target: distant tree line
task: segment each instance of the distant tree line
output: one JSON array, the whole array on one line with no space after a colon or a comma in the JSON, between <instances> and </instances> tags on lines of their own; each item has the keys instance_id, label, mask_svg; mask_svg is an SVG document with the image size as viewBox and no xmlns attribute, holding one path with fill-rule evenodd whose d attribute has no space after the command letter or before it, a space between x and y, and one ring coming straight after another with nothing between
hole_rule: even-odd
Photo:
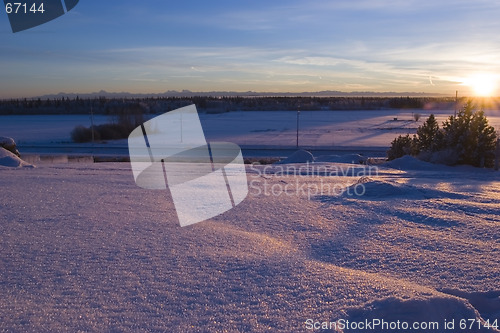
<instances>
[{"instance_id":1,"label":"distant tree line","mask_svg":"<svg viewBox=\"0 0 500 333\"><path fill-rule=\"evenodd\" d=\"M0 100L0 115L19 114L89 114L91 109L96 114L105 114L110 115L123 113L140 107L143 113L159 114L185 106L195 104L200 112L217 113L235 111L270 111L281 110L285 111L308 110L371 110L396 108L397 109L412 108L453 109L455 104L454 98L434 97L297 97L186 97L128 98L130 99L100 97L83 99L78 97L72 99L65 97L54 99L20 99Z\"/></svg>"}]
</instances>

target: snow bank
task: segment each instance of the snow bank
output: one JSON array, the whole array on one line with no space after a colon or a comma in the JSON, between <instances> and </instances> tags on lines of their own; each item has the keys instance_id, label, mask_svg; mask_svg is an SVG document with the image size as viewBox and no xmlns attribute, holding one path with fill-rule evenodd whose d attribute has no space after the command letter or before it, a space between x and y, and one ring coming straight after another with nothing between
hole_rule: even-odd
<instances>
[{"instance_id":1,"label":"snow bank","mask_svg":"<svg viewBox=\"0 0 500 333\"><path fill-rule=\"evenodd\" d=\"M491 172L493 169L485 168L479 168L469 165L454 165L452 166L443 164L426 162L418 159L408 155L403 156L403 157L381 164L381 166L406 171L426 171L449 172L471 172L476 174L480 172Z\"/></svg>"},{"instance_id":2,"label":"snow bank","mask_svg":"<svg viewBox=\"0 0 500 333\"><path fill-rule=\"evenodd\" d=\"M441 170L447 166L433 164L431 163L422 161L414 157L407 155L400 158L395 159L386 163L382 164L382 166L400 170L422 170L420 171L433 170L431 171Z\"/></svg>"},{"instance_id":3,"label":"snow bank","mask_svg":"<svg viewBox=\"0 0 500 333\"><path fill-rule=\"evenodd\" d=\"M276 163L277 164L282 164L301 163L313 162L315 161L314 157L311 152L304 150L299 150L297 151L287 158L281 161Z\"/></svg>"},{"instance_id":4,"label":"snow bank","mask_svg":"<svg viewBox=\"0 0 500 333\"><path fill-rule=\"evenodd\" d=\"M333 155L322 155L315 158L311 152L304 150L298 150L287 158L275 164L281 164L304 163L311 162L334 163L362 164L367 162L367 157L357 154Z\"/></svg>"},{"instance_id":5,"label":"snow bank","mask_svg":"<svg viewBox=\"0 0 500 333\"><path fill-rule=\"evenodd\" d=\"M479 312L483 319L493 322L500 317L500 290L494 290L486 292L467 292L459 290L451 289L440 290L444 293L456 296L468 300L471 305Z\"/></svg>"},{"instance_id":6,"label":"snow bank","mask_svg":"<svg viewBox=\"0 0 500 333\"><path fill-rule=\"evenodd\" d=\"M0 147L0 166L17 168L22 167L34 167L34 166L24 161L17 156L11 152L5 149Z\"/></svg>"},{"instance_id":7,"label":"snow bank","mask_svg":"<svg viewBox=\"0 0 500 333\"><path fill-rule=\"evenodd\" d=\"M424 198L424 193L417 188L416 187L404 185L393 182L378 180L373 180L368 177L362 177L354 184L348 187L346 191L343 192L343 197L357 198L371 200L383 199L393 197L420 199Z\"/></svg>"},{"instance_id":8,"label":"snow bank","mask_svg":"<svg viewBox=\"0 0 500 333\"><path fill-rule=\"evenodd\" d=\"M416 299L404 300L393 297L373 302L363 307L347 310L347 319L351 322L362 322L376 320L383 320L387 323L407 322L411 328L398 330L401 331L424 332L442 332L447 329L454 332L478 332L489 331L485 329L479 330L477 324L471 329L461 330L459 326L460 321L465 319L468 324L471 319L482 320L479 314L467 301L453 297L434 297L426 299ZM392 330L378 326L369 332L387 332ZM431 323L438 323L439 329L427 327ZM450 326L445 329L445 322L450 325L454 321L455 326L453 330ZM347 330L345 332L361 332L361 330ZM421 327L411 327L415 324Z\"/></svg>"},{"instance_id":9,"label":"snow bank","mask_svg":"<svg viewBox=\"0 0 500 333\"><path fill-rule=\"evenodd\" d=\"M316 162L321 162L342 163L346 163L363 164L366 162L367 158L364 156L357 154L347 154L345 155L324 155L320 156L315 159Z\"/></svg>"},{"instance_id":10,"label":"snow bank","mask_svg":"<svg viewBox=\"0 0 500 333\"><path fill-rule=\"evenodd\" d=\"M0 148L3 148L13 153L18 156L20 156L20 155L17 149L16 144L14 139L8 137L4 137L0 136Z\"/></svg>"}]
</instances>

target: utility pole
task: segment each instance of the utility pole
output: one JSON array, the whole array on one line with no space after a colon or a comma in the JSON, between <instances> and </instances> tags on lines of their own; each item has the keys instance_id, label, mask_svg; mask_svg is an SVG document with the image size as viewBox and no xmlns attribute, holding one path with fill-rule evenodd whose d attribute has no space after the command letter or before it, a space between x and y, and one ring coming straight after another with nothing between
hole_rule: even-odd
<instances>
[{"instance_id":1,"label":"utility pole","mask_svg":"<svg viewBox=\"0 0 500 333\"><path fill-rule=\"evenodd\" d=\"M92 144L94 144L94 138L95 140L94 133L94 125L93 112L93 108L91 105L91 111L90 109L91 117L91 134Z\"/></svg>"},{"instance_id":2,"label":"utility pole","mask_svg":"<svg viewBox=\"0 0 500 333\"><path fill-rule=\"evenodd\" d=\"M500 137L496 142L495 157L495 161L494 170L498 171L499 170L500 162Z\"/></svg>"},{"instance_id":3,"label":"utility pole","mask_svg":"<svg viewBox=\"0 0 500 333\"><path fill-rule=\"evenodd\" d=\"M454 114L455 118L457 114L458 98L458 90L456 90L455 106L455 110Z\"/></svg>"},{"instance_id":4,"label":"utility pole","mask_svg":"<svg viewBox=\"0 0 500 333\"><path fill-rule=\"evenodd\" d=\"M296 129L297 127L296 140L296 148L300 147L299 146L299 123L300 109L300 105L297 110L297 124Z\"/></svg>"}]
</instances>

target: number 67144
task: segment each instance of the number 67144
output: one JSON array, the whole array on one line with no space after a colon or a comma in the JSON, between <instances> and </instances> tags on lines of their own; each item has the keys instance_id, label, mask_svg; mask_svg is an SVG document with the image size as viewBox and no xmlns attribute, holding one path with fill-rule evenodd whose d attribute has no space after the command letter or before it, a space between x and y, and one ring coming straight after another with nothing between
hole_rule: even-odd
<instances>
[{"instance_id":1,"label":"number 67144","mask_svg":"<svg viewBox=\"0 0 500 333\"><path fill-rule=\"evenodd\" d=\"M38 5L34 2L28 9L28 5L25 3L17 2L15 3L7 3L6 6L6 13L9 14L25 14L32 13L34 14L39 13L43 14L45 11L43 2Z\"/></svg>"}]
</instances>

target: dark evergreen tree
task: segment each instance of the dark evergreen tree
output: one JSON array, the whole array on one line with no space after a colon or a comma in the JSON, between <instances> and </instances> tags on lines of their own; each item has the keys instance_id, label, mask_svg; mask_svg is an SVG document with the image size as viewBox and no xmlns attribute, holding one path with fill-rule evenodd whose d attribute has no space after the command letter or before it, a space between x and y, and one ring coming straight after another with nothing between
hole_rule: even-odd
<instances>
[{"instance_id":1,"label":"dark evergreen tree","mask_svg":"<svg viewBox=\"0 0 500 333\"><path fill-rule=\"evenodd\" d=\"M475 111L476 106L469 100L460 111L457 116L450 116L443 124L443 128L440 130L433 114L431 115L424 124L417 129L417 135L412 138L409 135L405 136L400 136L391 143L391 148L388 152L388 160L400 157L404 155L418 155L422 158L440 163L449 164L466 164L478 167L494 167L495 153L497 136L494 128L488 124L488 121L482 110Z\"/></svg>"},{"instance_id":2,"label":"dark evergreen tree","mask_svg":"<svg viewBox=\"0 0 500 333\"><path fill-rule=\"evenodd\" d=\"M392 160L401 157L405 155L415 155L415 147L416 139L415 135L412 139L408 133L406 136L399 136L391 142L391 148L387 152L388 160Z\"/></svg>"},{"instance_id":3,"label":"dark evergreen tree","mask_svg":"<svg viewBox=\"0 0 500 333\"><path fill-rule=\"evenodd\" d=\"M481 167L493 167L495 159L495 152L497 136L494 128L488 124L488 121L482 110L474 113L471 123L471 127L470 130L471 134L473 150L471 152L469 164Z\"/></svg>"},{"instance_id":4,"label":"dark evergreen tree","mask_svg":"<svg viewBox=\"0 0 500 333\"><path fill-rule=\"evenodd\" d=\"M444 147L446 147L454 150L458 158L458 163L461 164L467 163L465 156L469 156L473 148L473 138L471 137L470 128L474 112L474 104L469 100L460 111L457 116L450 116L447 121L445 121L443 125L444 135L443 141Z\"/></svg>"},{"instance_id":5,"label":"dark evergreen tree","mask_svg":"<svg viewBox=\"0 0 500 333\"><path fill-rule=\"evenodd\" d=\"M440 131L439 126L433 114L431 114L424 124L420 126L417 130L417 136L415 140L415 149L417 153L425 151L430 151L428 152L436 151L439 147L439 142Z\"/></svg>"},{"instance_id":6,"label":"dark evergreen tree","mask_svg":"<svg viewBox=\"0 0 500 333\"><path fill-rule=\"evenodd\" d=\"M475 105L469 100L456 117L450 117L444 124L444 136L443 141L446 147L451 147L456 155L458 164L467 164L479 167L491 167L494 163L494 152L496 144L496 133L494 128L488 124L488 121L482 110L475 111Z\"/></svg>"}]
</instances>

